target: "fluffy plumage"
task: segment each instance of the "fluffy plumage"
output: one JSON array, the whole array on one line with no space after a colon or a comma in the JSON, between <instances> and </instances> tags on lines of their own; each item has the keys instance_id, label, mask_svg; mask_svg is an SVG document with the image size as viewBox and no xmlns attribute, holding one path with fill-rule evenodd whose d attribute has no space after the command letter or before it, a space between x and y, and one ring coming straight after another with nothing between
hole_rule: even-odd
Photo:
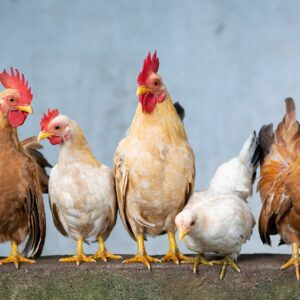
<instances>
[{"instance_id":1,"label":"fluffy plumage","mask_svg":"<svg viewBox=\"0 0 300 300\"><path fill-rule=\"evenodd\" d=\"M40 136L49 138L54 137L60 137L61 142L58 162L51 171L49 183L49 197L52 214L55 226L62 234L71 238L77 241L97 240L100 235L103 242L107 239L116 222L117 212L117 208L114 184L114 177L112 171L106 166L97 161L93 155L90 149L82 131L77 123L66 116L59 114L52 114L52 118L48 121L46 127L45 122L41 122L41 131ZM78 257L77 263L81 263L81 258Z\"/></svg>"},{"instance_id":2,"label":"fluffy plumage","mask_svg":"<svg viewBox=\"0 0 300 300\"><path fill-rule=\"evenodd\" d=\"M233 158L219 167L216 171L211 181L207 190L200 192L194 192L185 208L177 216L175 221L180 234L185 237L186 246L191 250L201 254L212 252L222 256L227 256L234 260L236 260L241 250L242 244L250 239L255 221L251 211L247 204L247 199L252 195L252 186L255 172L259 161L261 150L254 132L245 143L238 157Z\"/></svg>"},{"instance_id":3,"label":"fluffy plumage","mask_svg":"<svg viewBox=\"0 0 300 300\"><path fill-rule=\"evenodd\" d=\"M154 72L158 70L158 63L153 63L156 67L149 73L144 65L157 60L155 53L151 60L149 54L145 61L141 74L146 73L148 77L138 82L147 85L138 87L138 94L140 102L137 108L134 118L125 138L120 141L114 157L115 167L116 187L121 219L132 239L138 239L139 251L142 255L146 255L142 245L142 241L146 235L156 236L168 232L172 242L175 229L174 219L176 215L185 205L193 189L195 172L193 152L188 142L183 124L159 75ZM149 267L148 258L140 258ZM177 246L173 253L178 251ZM174 257L175 262L179 260Z\"/></svg>"},{"instance_id":4,"label":"fluffy plumage","mask_svg":"<svg viewBox=\"0 0 300 300\"><path fill-rule=\"evenodd\" d=\"M1 261L3 263L13 262L18 269L20 262L34 262L21 256L18 250L18 245L27 239L24 251L25 255L32 257L38 257L42 252L44 244L46 232L46 226L42 192L47 192L48 178L45 168L51 166L39 151L41 147L33 137L21 142L19 140L16 127L20 126L25 121L26 117L22 118L21 122L16 122L15 116L19 114L30 112L31 94L28 84L23 75L20 77L18 70L16 75L12 72L10 77L5 71L0 75L0 79L7 89L0 93L0 145L1 147L0 168L2 176L0 176L0 242L11 241L12 245L12 251L9 257Z\"/></svg>"},{"instance_id":5,"label":"fluffy plumage","mask_svg":"<svg viewBox=\"0 0 300 300\"><path fill-rule=\"evenodd\" d=\"M258 188L260 192L263 204L259 220L259 230L262 241L267 244L271 245L270 235L280 234L281 238L281 243L291 244L292 243L300 243L300 203L298 183L300 176L300 134L299 136L300 129L299 124L296 119L296 108L293 99L289 98L286 101L286 114L274 133L272 125L263 126L260 132L260 142L264 149L265 156L261 165L261 176Z\"/></svg>"}]
</instances>

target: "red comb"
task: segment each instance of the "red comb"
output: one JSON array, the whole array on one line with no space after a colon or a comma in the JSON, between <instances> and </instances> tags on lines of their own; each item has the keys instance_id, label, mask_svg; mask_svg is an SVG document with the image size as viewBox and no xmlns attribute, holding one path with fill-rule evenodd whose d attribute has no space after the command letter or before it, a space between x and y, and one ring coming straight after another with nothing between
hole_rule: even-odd
<instances>
[{"instance_id":1,"label":"red comb","mask_svg":"<svg viewBox=\"0 0 300 300\"><path fill-rule=\"evenodd\" d=\"M56 117L60 114L59 113L58 109L54 109L52 110L48 109L48 113L47 116L44 112L43 117L40 122L40 126L42 131L46 129L51 121Z\"/></svg>"},{"instance_id":2,"label":"red comb","mask_svg":"<svg viewBox=\"0 0 300 300\"><path fill-rule=\"evenodd\" d=\"M150 51L145 59L142 69L137 78L137 81L139 85L145 85L148 77L152 72L157 73L157 72L159 68L159 60L156 55L156 49L151 59L151 55Z\"/></svg>"},{"instance_id":3,"label":"red comb","mask_svg":"<svg viewBox=\"0 0 300 300\"><path fill-rule=\"evenodd\" d=\"M21 103L29 105L32 101L32 97L31 88L28 87L28 81L26 81L24 76L22 73L21 77L19 72L16 68L14 73L14 71L12 67L11 68L11 72L10 76L6 71L4 68L4 70L0 75L0 81L5 88L9 89L13 89L17 90L20 96Z\"/></svg>"}]
</instances>

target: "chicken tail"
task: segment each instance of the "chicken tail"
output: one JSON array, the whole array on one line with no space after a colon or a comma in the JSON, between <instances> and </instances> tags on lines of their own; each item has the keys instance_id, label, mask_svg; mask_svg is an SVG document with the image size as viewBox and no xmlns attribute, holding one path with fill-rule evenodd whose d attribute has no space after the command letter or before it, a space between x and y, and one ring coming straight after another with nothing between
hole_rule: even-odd
<instances>
[{"instance_id":1,"label":"chicken tail","mask_svg":"<svg viewBox=\"0 0 300 300\"><path fill-rule=\"evenodd\" d=\"M256 134L255 130L253 132L245 142L239 155L239 159L249 168L247 169L253 170L253 172L255 172L257 168L259 163L261 160L263 156L263 150L260 144L259 145L259 140L256 135Z\"/></svg>"},{"instance_id":2,"label":"chicken tail","mask_svg":"<svg viewBox=\"0 0 300 300\"><path fill-rule=\"evenodd\" d=\"M277 225L280 219L286 212L290 208L291 204L290 199L284 195L284 187L285 177L288 173L291 165L299 156L300 152L300 129L299 124L296 119L296 107L293 98L286 98L285 102L286 106L286 114L274 133L272 124L266 125L261 128L259 135L259 142L263 150L263 157L261 161L261 176L258 185L258 189L260 193L263 204L259 219L259 231L261 239L264 243L271 245L270 235L274 235L278 233Z\"/></svg>"}]
</instances>

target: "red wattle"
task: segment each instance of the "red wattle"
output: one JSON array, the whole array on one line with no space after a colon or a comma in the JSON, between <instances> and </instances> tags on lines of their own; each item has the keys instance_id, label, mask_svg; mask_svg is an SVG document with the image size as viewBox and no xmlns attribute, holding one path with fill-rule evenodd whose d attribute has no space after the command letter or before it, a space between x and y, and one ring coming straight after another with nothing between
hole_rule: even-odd
<instances>
[{"instance_id":1,"label":"red wattle","mask_svg":"<svg viewBox=\"0 0 300 300\"><path fill-rule=\"evenodd\" d=\"M61 144L62 140L63 139L59 136L51 136L49 139L51 144L54 145Z\"/></svg>"},{"instance_id":2,"label":"red wattle","mask_svg":"<svg viewBox=\"0 0 300 300\"><path fill-rule=\"evenodd\" d=\"M142 106L143 113L144 112L151 113L154 109L157 102L157 98L151 93L147 93L144 95L139 96L139 100Z\"/></svg>"},{"instance_id":3,"label":"red wattle","mask_svg":"<svg viewBox=\"0 0 300 300\"><path fill-rule=\"evenodd\" d=\"M16 110L12 110L14 111L9 111L8 115L8 119L11 126L15 128L21 126L25 121L27 117L28 113L22 111Z\"/></svg>"}]
</instances>

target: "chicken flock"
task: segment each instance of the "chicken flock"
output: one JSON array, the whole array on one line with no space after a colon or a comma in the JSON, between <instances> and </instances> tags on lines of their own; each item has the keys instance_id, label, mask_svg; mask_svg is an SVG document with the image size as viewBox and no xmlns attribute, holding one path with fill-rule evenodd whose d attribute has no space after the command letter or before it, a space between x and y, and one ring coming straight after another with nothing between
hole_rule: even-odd
<instances>
[{"instance_id":1,"label":"chicken flock","mask_svg":"<svg viewBox=\"0 0 300 300\"><path fill-rule=\"evenodd\" d=\"M46 219L42 193L47 193L54 223L59 233L76 241L77 247L73 257L60 258L60 262L75 262L78 266L83 262L95 262L99 259L104 261L123 258L109 252L104 244L116 224L118 210L122 222L129 235L137 244L137 252L134 257L124 260L123 263L143 263L150 270L153 263L173 262L193 264L193 271L197 273L199 264L210 265L221 265L220 279L224 278L227 266L231 266L235 271L241 272L236 262L243 244L251 238L255 219L247 203L252 194L257 169L260 165L260 175L258 186L262 201L262 207L258 223L260 235L263 243L271 244L270 235L280 234L281 244L292 244L292 258L280 268L285 269L293 265L299 281L300 207L299 188L297 182L300 175L300 126L296 119L296 108L293 99L286 98L286 114L274 132L272 124L263 126L258 135L253 131L243 145L239 154L218 167L206 190L194 192L195 172L195 157L187 137L183 122L184 108L178 103L173 103L166 86L158 73L159 60L155 52L147 55L137 79L137 95L139 102L131 124L125 136L119 143L114 155L114 171L96 159L79 125L69 117L60 113L58 109L49 109L41 118L39 134L20 142L18 135L18 127L23 125L32 110L32 94L24 75L11 67L10 74L4 70L0 75L0 81L4 88L0 95L0 140L1 150L0 169L3 174L0 178L0 243L11 241L11 251L8 257L0 260L0 264L13 263L17 269L21 263L33 263L42 253L46 235ZM152 257L147 253L144 242L149 235L153 237L168 234L169 249L163 258ZM39 141L47 138L51 145L60 145L57 165L52 166L42 154ZM176 242L176 229L189 250L198 253L194 258L181 253ZM83 250L83 242L98 242L99 248L94 255L86 255ZM25 242L23 253L19 252L19 245ZM46 168L51 168L49 176Z\"/></svg>"}]
</instances>

